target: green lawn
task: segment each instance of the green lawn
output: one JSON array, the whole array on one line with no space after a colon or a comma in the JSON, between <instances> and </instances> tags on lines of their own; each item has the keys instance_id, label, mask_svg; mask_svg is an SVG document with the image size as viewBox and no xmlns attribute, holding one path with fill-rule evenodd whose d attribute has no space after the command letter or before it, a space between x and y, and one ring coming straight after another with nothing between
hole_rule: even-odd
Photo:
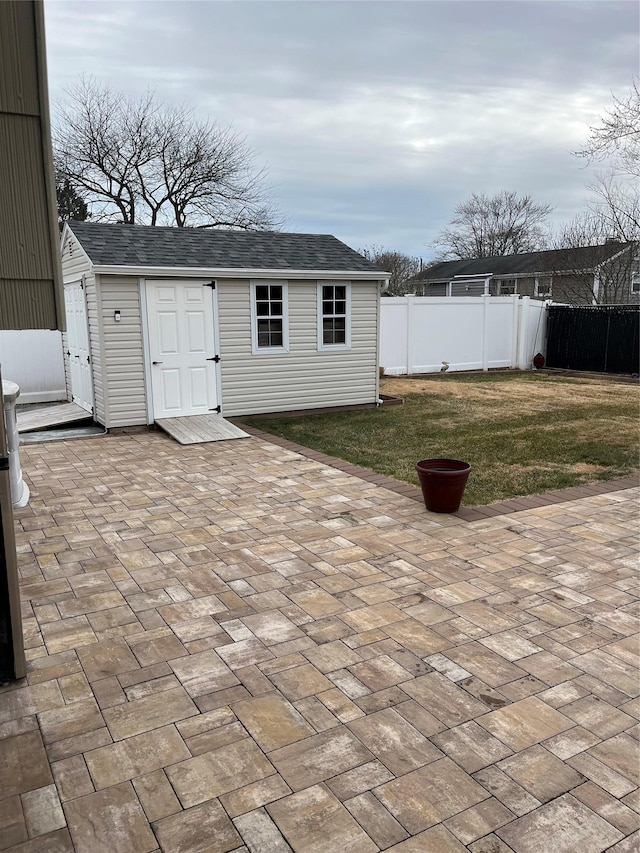
<instances>
[{"instance_id":1,"label":"green lawn","mask_svg":"<svg viewBox=\"0 0 640 853\"><path fill-rule=\"evenodd\" d=\"M637 385L532 374L491 373L429 378L383 378L380 392L404 397L406 404L348 413L320 414L303 417L243 418L260 429L395 478L417 484L414 465L420 458L451 457L468 461L473 469L462 503L474 505L622 476L631 473L639 465L639 390Z\"/></svg>"}]
</instances>

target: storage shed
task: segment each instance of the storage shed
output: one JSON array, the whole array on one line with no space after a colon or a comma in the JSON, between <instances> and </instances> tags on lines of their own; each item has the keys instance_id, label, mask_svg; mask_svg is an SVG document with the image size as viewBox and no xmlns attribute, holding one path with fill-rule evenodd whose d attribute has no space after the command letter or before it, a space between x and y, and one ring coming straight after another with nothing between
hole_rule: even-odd
<instances>
[{"instance_id":1,"label":"storage shed","mask_svg":"<svg viewBox=\"0 0 640 853\"><path fill-rule=\"evenodd\" d=\"M78 222L66 223L62 237L62 261L67 327L63 341L69 397L107 428L149 424L158 419L216 412L230 416L375 403L378 398L378 354L379 294L388 275L333 236L268 232L249 232Z\"/></svg>"}]
</instances>

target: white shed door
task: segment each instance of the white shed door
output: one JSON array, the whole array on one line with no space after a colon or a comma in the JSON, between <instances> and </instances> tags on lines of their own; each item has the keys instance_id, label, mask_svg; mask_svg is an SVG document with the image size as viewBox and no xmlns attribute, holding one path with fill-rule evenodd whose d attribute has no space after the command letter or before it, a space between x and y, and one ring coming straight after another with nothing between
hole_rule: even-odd
<instances>
[{"instance_id":1,"label":"white shed door","mask_svg":"<svg viewBox=\"0 0 640 853\"><path fill-rule=\"evenodd\" d=\"M89 412L93 412L93 398L92 375L90 360L88 325L84 290L80 281L64 285L65 309L67 325L67 341L72 401Z\"/></svg>"},{"instance_id":2,"label":"white shed door","mask_svg":"<svg viewBox=\"0 0 640 853\"><path fill-rule=\"evenodd\" d=\"M154 419L204 414L214 410L218 404L215 364L213 360L215 353L213 290L210 286L186 282L158 282L146 281L146 292L149 338L149 349Z\"/></svg>"}]
</instances>

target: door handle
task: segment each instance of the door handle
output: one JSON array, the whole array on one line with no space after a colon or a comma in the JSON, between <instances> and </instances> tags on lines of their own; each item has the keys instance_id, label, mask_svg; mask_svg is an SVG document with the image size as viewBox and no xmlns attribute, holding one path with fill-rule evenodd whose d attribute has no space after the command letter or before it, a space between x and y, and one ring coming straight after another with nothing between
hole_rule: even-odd
<instances>
[{"instance_id":1,"label":"door handle","mask_svg":"<svg viewBox=\"0 0 640 853\"><path fill-rule=\"evenodd\" d=\"M161 361L153 361L152 364L155 365L163 364L163 362Z\"/></svg>"}]
</instances>

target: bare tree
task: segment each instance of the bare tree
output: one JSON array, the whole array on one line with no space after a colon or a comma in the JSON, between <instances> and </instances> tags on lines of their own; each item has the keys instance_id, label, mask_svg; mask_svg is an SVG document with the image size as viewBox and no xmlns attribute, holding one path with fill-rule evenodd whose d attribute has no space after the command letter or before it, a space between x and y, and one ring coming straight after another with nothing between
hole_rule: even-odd
<instances>
[{"instance_id":1,"label":"bare tree","mask_svg":"<svg viewBox=\"0 0 640 853\"><path fill-rule=\"evenodd\" d=\"M608 220L588 209L567 224L557 233L552 242L552 248L563 251L558 260L558 268L562 270L562 275L554 278L554 288L561 293L561 301L577 304L598 304L605 305L630 303L632 274L637 271L639 255L636 244L612 238Z\"/></svg>"},{"instance_id":2,"label":"bare tree","mask_svg":"<svg viewBox=\"0 0 640 853\"><path fill-rule=\"evenodd\" d=\"M423 269L424 265L420 258L407 255L398 251L385 249L381 246L375 245L358 250L362 255L381 269L390 273L389 287L387 293L391 296L401 296L413 292L414 288L409 279Z\"/></svg>"},{"instance_id":3,"label":"bare tree","mask_svg":"<svg viewBox=\"0 0 640 853\"><path fill-rule=\"evenodd\" d=\"M442 250L442 259L459 259L482 258L534 251L543 247L548 230L548 217L552 210L551 206L535 203L529 195L519 196L514 192L504 190L492 196L474 193L468 200L457 205L450 225L436 238L435 245Z\"/></svg>"},{"instance_id":4,"label":"bare tree","mask_svg":"<svg viewBox=\"0 0 640 853\"><path fill-rule=\"evenodd\" d=\"M136 99L119 93L91 79L82 79L69 93L68 101L60 107L53 127L54 151L58 173L83 193L93 218L143 224L252 229L274 229L279 225L278 217L267 197L264 172L254 168L254 157L245 140L228 128L222 128L213 122L196 120L192 109L171 107L158 102L153 92Z\"/></svg>"},{"instance_id":5,"label":"bare tree","mask_svg":"<svg viewBox=\"0 0 640 853\"><path fill-rule=\"evenodd\" d=\"M594 193L594 197L588 204L592 212L602 219L610 236L623 241L640 239L640 93L638 82L634 79L631 89L626 97L613 97L613 106L606 111L599 125L591 127L585 148L574 153L590 162L602 162L605 169L588 188Z\"/></svg>"}]
</instances>

